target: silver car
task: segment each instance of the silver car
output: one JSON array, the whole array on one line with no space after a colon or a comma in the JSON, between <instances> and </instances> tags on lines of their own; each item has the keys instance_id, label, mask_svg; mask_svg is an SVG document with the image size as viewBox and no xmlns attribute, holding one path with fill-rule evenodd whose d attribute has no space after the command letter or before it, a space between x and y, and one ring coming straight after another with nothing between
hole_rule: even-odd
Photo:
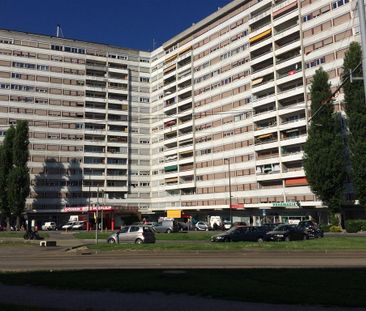
<instances>
[{"instance_id":1,"label":"silver car","mask_svg":"<svg viewBox=\"0 0 366 311\"><path fill-rule=\"evenodd\" d=\"M119 243L133 243L137 244L148 243L155 243L155 234L150 226L138 225L127 226L123 227L118 231L114 233L107 238L107 242L112 244Z\"/></svg>"}]
</instances>

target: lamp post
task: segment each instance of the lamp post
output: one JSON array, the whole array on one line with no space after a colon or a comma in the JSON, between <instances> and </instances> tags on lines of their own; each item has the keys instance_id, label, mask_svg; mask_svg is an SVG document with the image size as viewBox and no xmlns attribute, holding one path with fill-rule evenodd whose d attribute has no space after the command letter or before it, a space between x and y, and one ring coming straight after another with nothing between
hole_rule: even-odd
<instances>
[{"instance_id":1,"label":"lamp post","mask_svg":"<svg viewBox=\"0 0 366 311\"><path fill-rule=\"evenodd\" d=\"M231 227L233 226L232 211L232 203L231 186L231 175L230 162L230 158L226 158L223 160L228 162L228 172L229 178L228 176L229 186L229 214Z\"/></svg>"},{"instance_id":2,"label":"lamp post","mask_svg":"<svg viewBox=\"0 0 366 311\"><path fill-rule=\"evenodd\" d=\"M98 185L97 192L97 197L96 212L96 216L95 221L96 225L95 230L95 235L96 243L98 246L98 222L99 212L98 214L99 210L99 187Z\"/></svg>"},{"instance_id":3,"label":"lamp post","mask_svg":"<svg viewBox=\"0 0 366 311\"><path fill-rule=\"evenodd\" d=\"M91 230L90 229L90 222L89 224L90 220L89 216L91 205L91 175L90 175L91 173L89 172L89 181L88 198L88 203L87 220L87 231Z\"/></svg>"}]
</instances>

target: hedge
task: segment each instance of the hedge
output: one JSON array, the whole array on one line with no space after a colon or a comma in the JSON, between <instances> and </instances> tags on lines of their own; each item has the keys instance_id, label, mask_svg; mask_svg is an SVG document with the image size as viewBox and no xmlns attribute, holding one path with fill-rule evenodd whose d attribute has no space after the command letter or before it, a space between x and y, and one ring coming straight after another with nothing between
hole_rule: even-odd
<instances>
[{"instance_id":1,"label":"hedge","mask_svg":"<svg viewBox=\"0 0 366 311\"><path fill-rule=\"evenodd\" d=\"M366 231L366 220L358 219L356 220L349 220L345 222L345 227L347 232L350 233L355 233L361 231Z\"/></svg>"}]
</instances>

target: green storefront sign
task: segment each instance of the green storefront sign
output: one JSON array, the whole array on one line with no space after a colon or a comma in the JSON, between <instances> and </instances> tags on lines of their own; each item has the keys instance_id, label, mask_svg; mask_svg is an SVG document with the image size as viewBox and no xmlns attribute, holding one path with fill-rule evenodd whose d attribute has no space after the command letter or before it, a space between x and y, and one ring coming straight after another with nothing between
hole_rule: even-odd
<instances>
[{"instance_id":1,"label":"green storefront sign","mask_svg":"<svg viewBox=\"0 0 366 311\"><path fill-rule=\"evenodd\" d=\"M272 207L277 207L294 208L299 208L300 206L300 202L296 201L297 202L291 201L289 202L278 202L272 203Z\"/></svg>"}]
</instances>

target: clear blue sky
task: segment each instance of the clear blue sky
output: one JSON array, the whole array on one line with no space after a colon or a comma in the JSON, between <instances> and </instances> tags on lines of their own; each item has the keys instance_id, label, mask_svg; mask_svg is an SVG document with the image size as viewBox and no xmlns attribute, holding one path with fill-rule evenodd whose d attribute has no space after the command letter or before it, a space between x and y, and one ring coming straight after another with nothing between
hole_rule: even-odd
<instances>
[{"instance_id":1,"label":"clear blue sky","mask_svg":"<svg viewBox=\"0 0 366 311\"><path fill-rule=\"evenodd\" d=\"M0 28L50 35L56 35L56 25L60 23L65 38L70 38L109 44L136 49L152 50L153 38L158 46L172 37L215 11L231 1L229 0L99 0L0 0Z\"/></svg>"}]
</instances>

